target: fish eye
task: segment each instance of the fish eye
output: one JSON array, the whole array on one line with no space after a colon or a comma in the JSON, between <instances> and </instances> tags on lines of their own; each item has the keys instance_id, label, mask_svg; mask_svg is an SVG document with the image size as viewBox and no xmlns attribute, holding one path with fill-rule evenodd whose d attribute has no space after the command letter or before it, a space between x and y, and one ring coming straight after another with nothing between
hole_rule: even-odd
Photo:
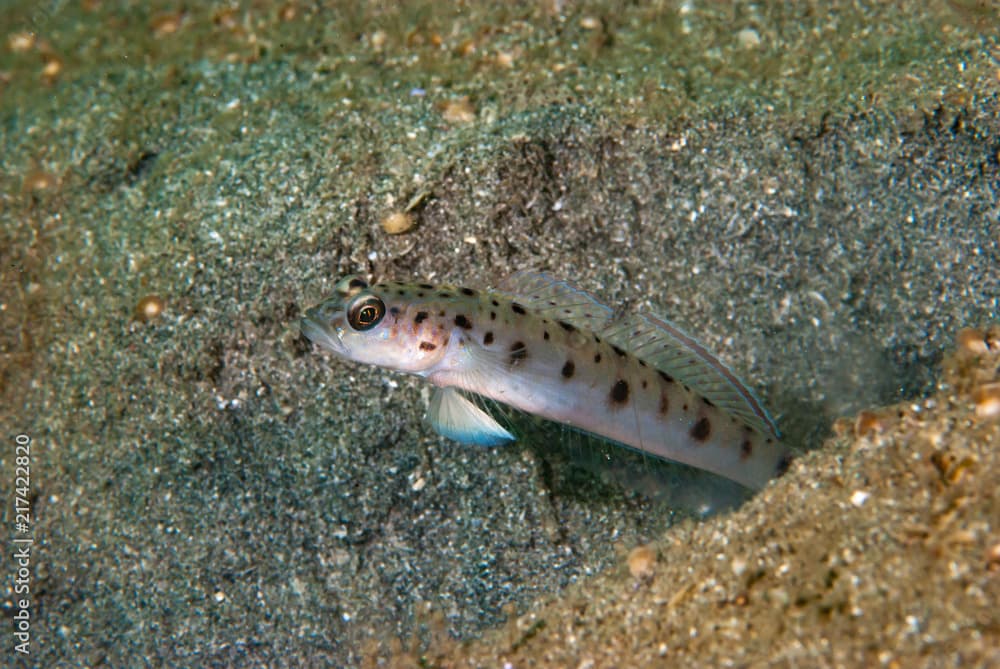
<instances>
[{"instance_id":1,"label":"fish eye","mask_svg":"<svg viewBox=\"0 0 1000 669\"><path fill-rule=\"evenodd\" d=\"M385 313L385 306L382 300L373 295L367 295L356 300L350 305L347 311L347 319L350 326L357 331L363 331L368 330L376 326L382 319Z\"/></svg>"}]
</instances>

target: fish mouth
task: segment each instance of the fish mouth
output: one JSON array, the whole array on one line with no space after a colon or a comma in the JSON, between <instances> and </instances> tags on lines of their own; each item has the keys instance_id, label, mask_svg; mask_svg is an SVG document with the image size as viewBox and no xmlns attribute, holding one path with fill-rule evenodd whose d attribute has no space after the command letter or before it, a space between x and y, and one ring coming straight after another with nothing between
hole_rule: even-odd
<instances>
[{"instance_id":1,"label":"fish mouth","mask_svg":"<svg viewBox=\"0 0 1000 669\"><path fill-rule=\"evenodd\" d=\"M307 338L313 342L326 349L338 354L344 354L345 348L339 337L332 334L327 326L315 317L315 309L310 309L300 321L300 331Z\"/></svg>"}]
</instances>

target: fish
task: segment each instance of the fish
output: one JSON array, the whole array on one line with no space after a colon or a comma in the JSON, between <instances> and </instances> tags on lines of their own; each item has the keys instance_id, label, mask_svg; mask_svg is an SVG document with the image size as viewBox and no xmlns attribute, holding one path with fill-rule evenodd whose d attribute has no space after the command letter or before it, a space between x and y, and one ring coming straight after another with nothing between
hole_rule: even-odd
<instances>
[{"instance_id":1,"label":"fish","mask_svg":"<svg viewBox=\"0 0 1000 669\"><path fill-rule=\"evenodd\" d=\"M387 281L371 284L357 275L339 280L332 296L304 312L299 331L319 347L347 360L419 376L436 386L425 416L439 434L460 442L495 447L516 439L478 400L486 398L664 460L678 462L713 473L754 491L786 471L791 461L792 450L780 440L779 429L756 395L722 362L694 338L664 318L649 314L618 314L584 290L544 272L522 271L510 276L491 291L459 286Z\"/></svg>"}]
</instances>

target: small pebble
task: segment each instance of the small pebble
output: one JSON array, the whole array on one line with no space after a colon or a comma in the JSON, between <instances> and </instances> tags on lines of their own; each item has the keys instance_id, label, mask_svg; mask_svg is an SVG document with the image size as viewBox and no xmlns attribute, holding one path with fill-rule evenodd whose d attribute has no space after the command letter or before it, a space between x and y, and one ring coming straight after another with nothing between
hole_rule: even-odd
<instances>
[{"instance_id":1,"label":"small pebble","mask_svg":"<svg viewBox=\"0 0 1000 669\"><path fill-rule=\"evenodd\" d=\"M472 55L476 52L477 46L475 39L466 39L461 42L455 50L456 55L460 57L468 57Z\"/></svg>"},{"instance_id":2,"label":"small pebble","mask_svg":"<svg viewBox=\"0 0 1000 669\"><path fill-rule=\"evenodd\" d=\"M991 570L1000 569L1000 542L998 542L989 547L986 552L986 558L988 566Z\"/></svg>"},{"instance_id":3,"label":"small pebble","mask_svg":"<svg viewBox=\"0 0 1000 669\"><path fill-rule=\"evenodd\" d=\"M154 18L149 25L151 31L156 38L160 38L177 33L181 27L184 17L184 12L172 12L174 13L162 14Z\"/></svg>"},{"instance_id":4,"label":"small pebble","mask_svg":"<svg viewBox=\"0 0 1000 669\"><path fill-rule=\"evenodd\" d=\"M46 172L40 171L34 171L25 178L22 189L26 192L35 192L49 190L57 186L58 182L55 176Z\"/></svg>"},{"instance_id":5,"label":"small pebble","mask_svg":"<svg viewBox=\"0 0 1000 669\"><path fill-rule=\"evenodd\" d=\"M153 295L147 295L140 300L136 307L134 315L136 320L144 322L148 322L160 316L165 309L165 303L159 296Z\"/></svg>"},{"instance_id":6,"label":"small pebble","mask_svg":"<svg viewBox=\"0 0 1000 669\"><path fill-rule=\"evenodd\" d=\"M976 388L973 392L972 396L975 407L975 413L977 418L988 419L1000 417L1000 382L995 382L982 385Z\"/></svg>"},{"instance_id":7,"label":"small pebble","mask_svg":"<svg viewBox=\"0 0 1000 669\"><path fill-rule=\"evenodd\" d=\"M26 31L11 34L8 38L8 48L15 53L23 53L32 50L36 44L36 37L34 33Z\"/></svg>"},{"instance_id":8,"label":"small pebble","mask_svg":"<svg viewBox=\"0 0 1000 669\"><path fill-rule=\"evenodd\" d=\"M235 8L231 7L226 7L216 12L213 16L213 23L229 30L233 30L238 28L240 18Z\"/></svg>"},{"instance_id":9,"label":"small pebble","mask_svg":"<svg viewBox=\"0 0 1000 669\"><path fill-rule=\"evenodd\" d=\"M985 335L981 330L973 328L964 328L959 331L956 336L956 343L960 350L977 355L983 355L989 352L986 340Z\"/></svg>"},{"instance_id":10,"label":"small pebble","mask_svg":"<svg viewBox=\"0 0 1000 669\"><path fill-rule=\"evenodd\" d=\"M654 572L657 559L655 551L649 545L643 545L635 548L631 551L627 559L628 568L631 575L638 580L646 580L652 577Z\"/></svg>"},{"instance_id":11,"label":"small pebble","mask_svg":"<svg viewBox=\"0 0 1000 669\"><path fill-rule=\"evenodd\" d=\"M749 27L738 32L736 37L740 46L745 49L751 49L758 48L761 44L761 38L757 32Z\"/></svg>"},{"instance_id":12,"label":"small pebble","mask_svg":"<svg viewBox=\"0 0 1000 669\"><path fill-rule=\"evenodd\" d=\"M495 56L495 62L497 66L508 69L514 68L514 55L512 52L502 51L498 51Z\"/></svg>"},{"instance_id":13,"label":"small pebble","mask_svg":"<svg viewBox=\"0 0 1000 669\"><path fill-rule=\"evenodd\" d=\"M63 65L61 59L53 55L49 55L45 57L45 62L42 69L42 75L45 80L51 83L54 80L62 73Z\"/></svg>"},{"instance_id":14,"label":"small pebble","mask_svg":"<svg viewBox=\"0 0 1000 669\"><path fill-rule=\"evenodd\" d=\"M381 224L383 229L387 234L394 235L400 234L408 231L413 228L415 224L415 220L414 216L406 212L393 212L382 219Z\"/></svg>"},{"instance_id":15,"label":"small pebble","mask_svg":"<svg viewBox=\"0 0 1000 669\"><path fill-rule=\"evenodd\" d=\"M469 123L475 120L476 116L474 108L467 97L462 97L445 103L442 108L442 115L444 119L450 123Z\"/></svg>"},{"instance_id":16,"label":"small pebble","mask_svg":"<svg viewBox=\"0 0 1000 669\"><path fill-rule=\"evenodd\" d=\"M861 411L856 418L854 429L856 436L863 437L870 433L882 433L885 429L885 425L883 420L876 413L869 411Z\"/></svg>"}]
</instances>

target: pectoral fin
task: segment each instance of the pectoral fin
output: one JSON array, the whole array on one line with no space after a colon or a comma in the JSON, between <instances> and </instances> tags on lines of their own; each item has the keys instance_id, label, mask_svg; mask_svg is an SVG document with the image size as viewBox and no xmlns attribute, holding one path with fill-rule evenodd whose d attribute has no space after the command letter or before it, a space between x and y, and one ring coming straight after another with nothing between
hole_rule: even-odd
<instances>
[{"instance_id":1,"label":"pectoral fin","mask_svg":"<svg viewBox=\"0 0 1000 669\"><path fill-rule=\"evenodd\" d=\"M514 436L504 428L491 416L453 387L437 388L430 402L426 417L435 430L443 436L460 442L484 446L496 446L515 439Z\"/></svg>"}]
</instances>

